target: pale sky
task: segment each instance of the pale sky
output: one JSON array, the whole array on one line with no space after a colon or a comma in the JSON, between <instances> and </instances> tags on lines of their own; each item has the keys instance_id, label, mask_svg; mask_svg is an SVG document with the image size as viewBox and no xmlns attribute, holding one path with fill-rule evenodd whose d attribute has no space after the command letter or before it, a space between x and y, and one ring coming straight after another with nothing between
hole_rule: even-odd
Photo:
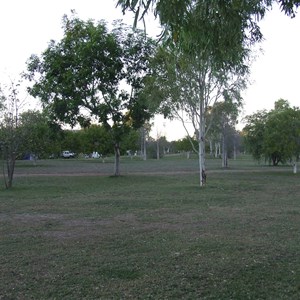
<instances>
[{"instance_id":1,"label":"pale sky","mask_svg":"<svg viewBox=\"0 0 300 300\"><path fill-rule=\"evenodd\" d=\"M104 19L110 24L113 20L124 18L120 8L115 8L116 1L109 0L11 0L9 1L1 1L0 8L0 35L1 39L0 56L0 83L8 82L9 76L13 79L18 79L18 74L26 69L25 63L31 54L39 54L46 49L48 42L52 39L57 41L62 37L61 22L63 14L70 14L70 9L75 9L80 19L93 19L97 20ZM300 61L299 56L300 48L300 14L292 19L279 12L278 8L274 8L260 24L265 40L261 45L263 51L252 65L251 72L252 85L244 92L244 115L263 109L271 109L275 101L282 97L295 106L300 106L299 84L300 74ZM184 137L186 134L181 125L175 122L160 119L160 121L156 122L153 129L153 138L157 132L167 136L168 141ZM155 35L158 31L155 23L149 23L149 17L147 28L148 34ZM36 101L27 98L28 107L36 108ZM129 24L133 23L132 15L126 15L124 21Z\"/></svg>"}]
</instances>

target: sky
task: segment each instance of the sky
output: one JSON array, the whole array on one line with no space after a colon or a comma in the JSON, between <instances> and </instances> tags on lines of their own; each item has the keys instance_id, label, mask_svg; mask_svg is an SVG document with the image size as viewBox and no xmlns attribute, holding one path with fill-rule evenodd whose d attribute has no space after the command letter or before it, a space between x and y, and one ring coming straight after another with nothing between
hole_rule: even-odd
<instances>
[{"instance_id":1,"label":"sky","mask_svg":"<svg viewBox=\"0 0 300 300\"><path fill-rule=\"evenodd\" d=\"M26 62L31 54L39 54L44 51L51 39L58 41L62 38L61 20L64 14L70 15L71 9L75 9L80 19L106 20L109 25L116 19L120 19L129 24L133 24L133 15L123 15L120 7L116 8L116 1L112 0L12 0L0 2L0 37L1 41L0 52L0 84L7 83L10 79L17 80L21 72L26 70ZM274 7L259 24L265 39L260 46L264 52L259 53L251 68L251 84L243 94L244 102L243 116L250 114L262 109L272 110L275 101L281 98L288 100L292 106L300 106L300 58L300 15L292 19L280 12L278 8ZM169 141L185 137L186 133L179 122L165 120L161 117L156 117L151 136L165 135ZM153 22L149 16L147 23L147 33L155 37L159 32L157 22ZM37 107L37 102L29 97L25 99L28 108L33 109ZM240 128L244 125L241 121Z\"/></svg>"}]
</instances>

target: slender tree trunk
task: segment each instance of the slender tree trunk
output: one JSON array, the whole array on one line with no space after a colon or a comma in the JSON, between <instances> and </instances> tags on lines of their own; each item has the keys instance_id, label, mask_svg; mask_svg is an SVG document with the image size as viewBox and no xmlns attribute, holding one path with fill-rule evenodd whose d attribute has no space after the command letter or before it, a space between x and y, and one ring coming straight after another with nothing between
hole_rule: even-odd
<instances>
[{"instance_id":1,"label":"slender tree trunk","mask_svg":"<svg viewBox=\"0 0 300 300\"><path fill-rule=\"evenodd\" d=\"M222 166L223 168L227 168L228 166L228 161L227 148L225 134L223 134L222 141Z\"/></svg>"},{"instance_id":2,"label":"slender tree trunk","mask_svg":"<svg viewBox=\"0 0 300 300\"><path fill-rule=\"evenodd\" d=\"M8 183L7 188L11 188L12 187L14 171L15 167L15 155L13 155L13 157L11 157L7 163L8 169Z\"/></svg>"},{"instance_id":3,"label":"slender tree trunk","mask_svg":"<svg viewBox=\"0 0 300 300\"><path fill-rule=\"evenodd\" d=\"M142 127L141 130L141 154L143 158L143 160L146 160L147 159L146 144L146 131L145 127Z\"/></svg>"},{"instance_id":4,"label":"slender tree trunk","mask_svg":"<svg viewBox=\"0 0 300 300\"><path fill-rule=\"evenodd\" d=\"M237 150L236 143L237 143L236 139L236 135L235 133L234 138L233 153L233 159L236 160L237 156Z\"/></svg>"},{"instance_id":5,"label":"slender tree trunk","mask_svg":"<svg viewBox=\"0 0 300 300\"><path fill-rule=\"evenodd\" d=\"M213 157L213 143L211 138L209 142L210 152L210 157Z\"/></svg>"},{"instance_id":6,"label":"slender tree trunk","mask_svg":"<svg viewBox=\"0 0 300 300\"><path fill-rule=\"evenodd\" d=\"M190 159L190 151L188 151L186 152L187 156L187 159Z\"/></svg>"},{"instance_id":7,"label":"slender tree trunk","mask_svg":"<svg viewBox=\"0 0 300 300\"><path fill-rule=\"evenodd\" d=\"M215 158L218 158L218 153L219 143L217 142L215 142Z\"/></svg>"},{"instance_id":8,"label":"slender tree trunk","mask_svg":"<svg viewBox=\"0 0 300 300\"><path fill-rule=\"evenodd\" d=\"M204 138L202 135L199 140L199 164L200 182L200 187L202 187L205 185L206 181L206 177L205 160L205 153L204 149L205 145Z\"/></svg>"},{"instance_id":9,"label":"slender tree trunk","mask_svg":"<svg viewBox=\"0 0 300 300\"><path fill-rule=\"evenodd\" d=\"M147 158L147 149L146 138L144 138L144 147L143 156L143 160L145 160L146 162Z\"/></svg>"},{"instance_id":10,"label":"slender tree trunk","mask_svg":"<svg viewBox=\"0 0 300 300\"><path fill-rule=\"evenodd\" d=\"M14 152L12 153L8 150L7 149L5 154L3 155L7 156L4 158L6 166L3 167L3 173L4 181L6 189L8 189L12 188L14 172L15 168L16 155ZM6 168L6 172L5 170Z\"/></svg>"},{"instance_id":11,"label":"slender tree trunk","mask_svg":"<svg viewBox=\"0 0 300 300\"><path fill-rule=\"evenodd\" d=\"M205 185L206 181L206 177L205 160L205 126L204 107L204 101L200 101L200 115L199 134L198 138L199 148L199 169L200 187L202 187Z\"/></svg>"},{"instance_id":12,"label":"slender tree trunk","mask_svg":"<svg viewBox=\"0 0 300 300\"><path fill-rule=\"evenodd\" d=\"M115 169L114 176L120 176L120 149L119 144L120 143L116 142L114 147L115 155Z\"/></svg>"},{"instance_id":13,"label":"slender tree trunk","mask_svg":"<svg viewBox=\"0 0 300 300\"><path fill-rule=\"evenodd\" d=\"M293 173L296 174L297 174L297 164L296 160L293 164Z\"/></svg>"},{"instance_id":14,"label":"slender tree trunk","mask_svg":"<svg viewBox=\"0 0 300 300\"><path fill-rule=\"evenodd\" d=\"M156 152L157 160L161 159L160 158L160 153L159 144L159 140L157 137L156 148Z\"/></svg>"},{"instance_id":15,"label":"slender tree trunk","mask_svg":"<svg viewBox=\"0 0 300 300\"><path fill-rule=\"evenodd\" d=\"M228 160L227 143L227 129L226 122L223 116L222 119L223 117L222 121L223 125L222 123L222 166L223 168L227 168L228 166Z\"/></svg>"}]
</instances>

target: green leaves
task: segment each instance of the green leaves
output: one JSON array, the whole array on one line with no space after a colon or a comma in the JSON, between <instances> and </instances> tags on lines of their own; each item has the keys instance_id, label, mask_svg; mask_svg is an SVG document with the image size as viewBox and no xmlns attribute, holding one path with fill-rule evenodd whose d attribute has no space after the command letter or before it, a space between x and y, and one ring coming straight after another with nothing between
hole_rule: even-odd
<instances>
[{"instance_id":1,"label":"green leaves","mask_svg":"<svg viewBox=\"0 0 300 300\"><path fill-rule=\"evenodd\" d=\"M64 15L63 20L64 37L58 42L51 41L48 47L40 56L32 55L27 62L27 72L24 76L34 84L28 89L31 95L40 99L44 107L49 113L53 121L60 123L64 123L74 126L78 124L85 128L96 122L100 123L109 136L114 145L119 145L132 128L136 129L142 126L152 115L149 108L149 102L143 91L145 84L143 79L149 71L149 61L155 50L155 43L146 37L143 31L129 29L122 24L116 21L111 33L103 21L96 23L90 20L82 21L74 14L70 17Z\"/></svg>"},{"instance_id":2,"label":"green leaves","mask_svg":"<svg viewBox=\"0 0 300 300\"><path fill-rule=\"evenodd\" d=\"M299 158L300 150L300 111L297 107L291 108L289 105L288 101L281 99L275 102L275 109L268 112L260 112L248 117L248 123L244 129L246 142L249 150L255 159L259 159L264 156L264 157L275 165L279 163L285 163Z\"/></svg>"}]
</instances>

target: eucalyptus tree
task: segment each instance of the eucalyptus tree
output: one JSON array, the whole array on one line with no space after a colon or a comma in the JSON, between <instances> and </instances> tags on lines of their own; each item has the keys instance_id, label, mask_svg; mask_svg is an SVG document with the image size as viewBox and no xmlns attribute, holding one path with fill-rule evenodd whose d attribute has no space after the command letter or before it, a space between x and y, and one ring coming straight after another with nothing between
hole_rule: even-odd
<instances>
[{"instance_id":1,"label":"eucalyptus tree","mask_svg":"<svg viewBox=\"0 0 300 300\"><path fill-rule=\"evenodd\" d=\"M81 20L73 13L72 17L63 16L63 25L64 35L60 42L51 41L48 47L40 56L32 55L27 63L27 72L25 77L34 83L29 89L31 95L40 99L44 107L49 113L52 119L59 123L66 123L72 126L78 124L84 128L95 122L100 123L111 134L115 155L115 176L120 175L120 144L124 136L129 132L130 128L140 128L151 116L146 97L140 97L143 86L142 78L147 73L149 59L153 54L155 47L154 42L146 36L143 31L130 29L119 23L115 23L113 28L110 32L105 22L101 21L96 23L92 20L85 21Z\"/></svg>"},{"instance_id":2,"label":"eucalyptus tree","mask_svg":"<svg viewBox=\"0 0 300 300\"><path fill-rule=\"evenodd\" d=\"M213 106L218 101L223 100L226 93L231 95L237 101L241 100L240 93L245 87L251 51L250 50L253 43L261 40L262 36L256 23L252 21L252 14L262 15L264 11L263 6L258 3L249 6L247 10L241 2L215 1L176 1L176 3L165 1L118 1L124 10L139 7L135 15L139 15L141 8L145 13L152 3L155 13L159 18L164 31L163 36L166 45L159 54L156 73L159 79L155 84L162 87L161 100L165 115L175 116L184 120L179 113L183 111L188 117L188 121L192 123L195 130L198 134L198 143L200 183L202 187L205 176L205 143L206 135L210 128L206 118L209 107Z\"/></svg>"},{"instance_id":3,"label":"eucalyptus tree","mask_svg":"<svg viewBox=\"0 0 300 300\"><path fill-rule=\"evenodd\" d=\"M209 134L209 139L212 137L222 145L222 167L224 168L228 167L228 155L229 141L233 139L233 145L235 142L235 127L239 113L239 109L241 104L241 101L232 102L234 101L225 95L225 101L215 103L215 105L211 108L207 117L211 126ZM232 150L236 151L235 144Z\"/></svg>"},{"instance_id":4,"label":"eucalyptus tree","mask_svg":"<svg viewBox=\"0 0 300 300\"><path fill-rule=\"evenodd\" d=\"M134 26L140 20L144 20L145 15L150 12L153 12L154 16L160 19L161 24L166 25L175 30L179 25L188 25L188 23L183 21L190 7L200 4L201 5L205 0L201 1L189 0L180 0L176 1L164 0L156 1L158 0L118 0L117 5L121 7L123 12L129 11L133 11L135 14ZM249 16L253 15L260 18L264 16L265 12L271 8L273 4L279 3L281 9L287 16L295 17L297 9L300 5L300 0L269 0L247 1L238 0L233 2L233 8L240 8L244 10L246 14L244 16ZM224 6L230 4L225 0L218 0L216 1L209 1L212 8L217 3ZM251 23L256 23L252 19ZM256 24L248 24L251 26Z\"/></svg>"},{"instance_id":5,"label":"eucalyptus tree","mask_svg":"<svg viewBox=\"0 0 300 300\"><path fill-rule=\"evenodd\" d=\"M176 115L180 108L187 108L186 103L191 104L190 98L195 102L185 111L192 118L191 123L197 124L199 147L200 185L203 185L202 173L205 177L205 167L204 144L207 125L205 118L205 111L210 101L211 106L219 97L229 82L235 82L231 75L244 77L247 73L246 62L251 52L250 50L252 45L262 40L262 34L256 21L262 18L275 1L271 0L249 1L228 1L222 0L210 1L180 0L176 1L162 0L119 0L117 5L121 6L124 13L129 10L135 12L135 26L137 21L144 18L145 14L151 11L158 17L163 30L162 37L175 45L186 59L185 66L189 64L189 68L185 68L186 74L184 80L190 87L183 87L182 82L176 85L181 86L171 97L169 92L169 99L173 98L173 102L177 102L173 110ZM295 10L300 4L299 0L279 1L283 11L290 16L295 16ZM173 76L168 75L174 83L178 80L177 72L178 56L177 54L173 64ZM187 95L187 90L193 90L198 85L197 96ZM184 89L186 102L178 100ZM245 87L244 83L240 83L238 88ZM211 89L216 87L217 94ZM191 81L191 74L195 75ZM169 53L174 53L173 48ZM183 68L181 64L180 74Z\"/></svg>"}]
</instances>

